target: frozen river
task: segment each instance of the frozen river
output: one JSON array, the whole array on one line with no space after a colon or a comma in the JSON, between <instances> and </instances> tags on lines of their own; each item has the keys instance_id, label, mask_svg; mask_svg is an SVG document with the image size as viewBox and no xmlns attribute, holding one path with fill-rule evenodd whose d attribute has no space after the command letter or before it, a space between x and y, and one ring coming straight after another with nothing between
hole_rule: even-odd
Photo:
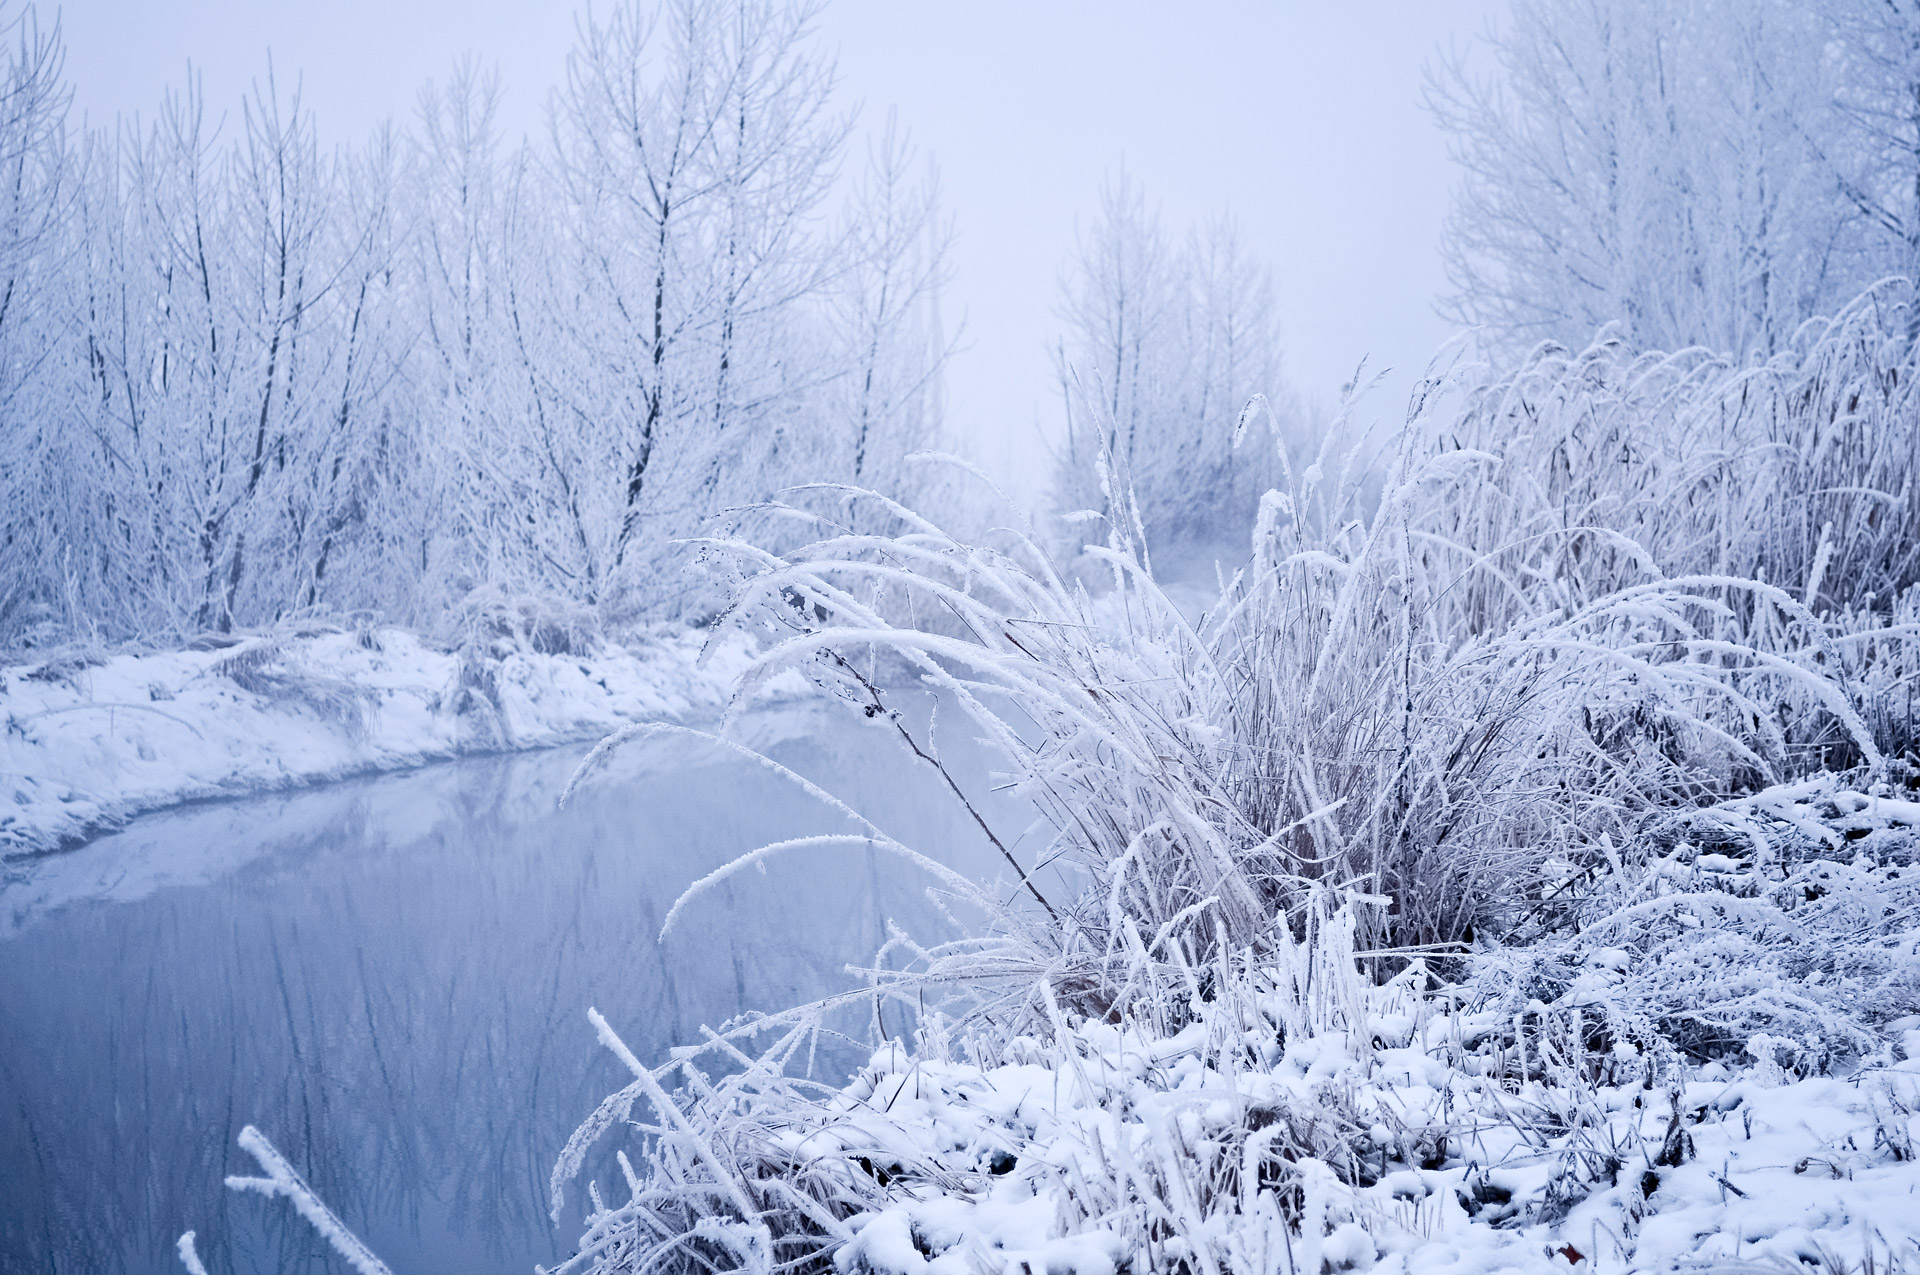
<instances>
[{"instance_id":1,"label":"frozen river","mask_svg":"<svg viewBox=\"0 0 1920 1275\"><path fill-rule=\"evenodd\" d=\"M224 1190L222 1175L258 1171L233 1140L244 1124L257 1124L397 1272L521 1271L568 1256L578 1232L577 1190L558 1230L547 1219L546 1183L554 1158L575 1125L628 1077L596 1041L585 1010L596 1006L645 1060L745 1011L780 1009L853 983L843 967L871 957L890 917L919 936L942 936L920 872L869 848L806 851L739 877L691 906L665 943L655 942L662 916L687 884L734 855L780 837L851 830L848 822L769 771L700 740L672 736L635 745L565 811L555 803L582 750L487 758L302 792L195 806L149 817L74 852L11 868L0 890L0 1271L179 1271L172 1242L191 1227L213 1273L336 1269L286 1203ZM887 724L821 708L789 709L747 723L742 735L864 811L890 832L976 876L995 874L990 852L932 772L906 754Z\"/></svg>"}]
</instances>

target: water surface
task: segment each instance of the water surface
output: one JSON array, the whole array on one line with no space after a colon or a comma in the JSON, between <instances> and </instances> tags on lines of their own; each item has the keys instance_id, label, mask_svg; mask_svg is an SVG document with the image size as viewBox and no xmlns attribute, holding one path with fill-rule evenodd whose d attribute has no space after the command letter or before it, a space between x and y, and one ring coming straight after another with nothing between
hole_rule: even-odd
<instances>
[{"instance_id":1,"label":"water surface","mask_svg":"<svg viewBox=\"0 0 1920 1275\"><path fill-rule=\"evenodd\" d=\"M655 942L664 913L687 884L736 854L781 837L851 830L848 822L773 774L711 745L674 737L636 746L565 811L555 803L583 750L476 759L315 790L190 807L149 817L77 851L12 869L0 888L0 1272L178 1271L171 1243L192 1227L214 1273L339 1269L286 1204L223 1190L223 1175L258 1171L233 1142L242 1125L258 1124L354 1229L400 1272L523 1270L567 1256L579 1229L578 1192L558 1230L546 1218L548 1172L568 1133L625 1075L596 1041L584 1011L596 1005L646 1061L745 1011L772 1011L853 984L844 967L872 956L891 917L919 936L943 936L920 873L869 847L797 853L695 902L666 942ZM786 709L749 725L746 734L907 841L979 877L998 862L934 775L903 752L886 724L822 708Z\"/></svg>"}]
</instances>

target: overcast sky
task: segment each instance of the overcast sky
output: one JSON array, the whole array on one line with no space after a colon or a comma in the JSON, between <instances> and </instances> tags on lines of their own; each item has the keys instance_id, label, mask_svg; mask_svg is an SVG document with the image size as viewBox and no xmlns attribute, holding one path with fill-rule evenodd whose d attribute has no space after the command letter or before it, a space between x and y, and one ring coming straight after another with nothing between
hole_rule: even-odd
<instances>
[{"instance_id":1,"label":"overcast sky","mask_svg":"<svg viewBox=\"0 0 1920 1275\"><path fill-rule=\"evenodd\" d=\"M1290 379L1305 394L1331 399L1363 354L1396 372L1373 404L1384 415L1402 403L1409 380L1449 333L1432 308L1443 279L1436 248L1451 178L1442 137L1419 108L1422 67L1440 46L1469 43L1503 5L1497 0L1249 0L1185 3L1104 0L832 0L821 21L822 40L839 50L844 92L876 126L891 106L938 163L958 234L955 281L944 303L949 323L964 319L967 344L949 375L949 421L985 460L1030 492L1041 470L1036 428L1055 430L1059 412L1044 351L1061 264L1094 207L1102 177L1124 163L1175 227L1225 207L1276 271ZM354 139L386 116L409 117L418 88L469 52L502 71L509 126L538 131L573 35L573 4L465 0L67 0L60 8L76 105L96 123L153 107L165 87L182 83L189 59L203 74L210 107L232 109L271 53L284 83L297 73L326 138Z\"/></svg>"}]
</instances>

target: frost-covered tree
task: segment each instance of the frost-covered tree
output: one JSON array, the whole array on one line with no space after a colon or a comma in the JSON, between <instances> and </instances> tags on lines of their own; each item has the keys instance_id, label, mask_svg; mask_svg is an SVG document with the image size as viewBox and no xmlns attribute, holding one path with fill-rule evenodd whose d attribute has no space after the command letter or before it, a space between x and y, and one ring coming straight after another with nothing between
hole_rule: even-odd
<instances>
[{"instance_id":1,"label":"frost-covered tree","mask_svg":"<svg viewBox=\"0 0 1920 1275\"><path fill-rule=\"evenodd\" d=\"M1443 246L1453 290L1441 306L1448 318L1488 328L1499 341L1520 348L1544 338L1581 346L1600 325L1618 321L1643 346L1671 349L1697 344L1738 356L1779 350L1807 316L1834 311L1876 275L1859 250L1856 209L1841 197L1823 152L1835 149L1838 120L1830 104L1849 75L1820 7L1794 0L1684 0L1577 0L1569 5L1517 0L1493 44L1497 72L1477 77L1459 58L1442 64L1430 78L1429 101L1463 170Z\"/></svg>"},{"instance_id":2,"label":"frost-covered tree","mask_svg":"<svg viewBox=\"0 0 1920 1275\"><path fill-rule=\"evenodd\" d=\"M1822 151L1822 159L1837 180L1844 198L1861 216L1870 268L1920 279L1920 5L1911 0L1842 0L1834 5L1833 26L1843 66L1835 103L1840 123L1834 140ZM1910 335L1920 335L1920 312L1911 318Z\"/></svg>"},{"instance_id":3,"label":"frost-covered tree","mask_svg":"<svg viewBox=\"0 0 1920 1275\"><path fill-rule=\"evenodd\" d=\"M1089 509L1106 515L1116 506L1111 492L1102 488L1100 455L1110 454L1119 480L1131 485L1147 537L1166 560L1236 554L1262 493L1278 479L1281 420L1272 410L1249 412L1252 432L1238 429L1245 408L1257 393L1274 405L1286 402L1280 378L1280 346L1270 270L1250 255L1230 218L1216 218L1174 239L1139 187L1123 174L1103 189L1099 216L1082 238L1062 281L1061 331L1053 352L1068 424L1055 475L1055 502L1063 513Z\"/></svg>"},{"instance_id":4,"label":"frost-covered tree","mask_svg":"<svg viewBox=\"0 0 1920 1275\"><path fill-rule=\"evenodd\" d=\"M916 175L915 152L891 112L883 129L868 145L865 165L848 202L839 244L843 267L830 292L835 335L847 373L835 385L830 410L849 424L835 467L854 484L924 501L931 495L905 461L908 454L939 442L940 380L950 348L939 321L938 297L947 277L951 227L941 214L938 178L930 167Z\"/></svg>"},{"instance_id":5,"label":"frost-covered tree","mask_svg":"<svg viewBox=\"0 0 1920 1275\"><path fill-rule=\"evenodd\" d=\"M876 139L864 176L841 181L851 121L833 102L833 68L811 36L812 5L774 0L637 0L585 19L544 141L506 147L496 126L497 83L469 64L424 93L411 131L387 127L357 146L324 145L313 116L269 74L232 117L209 105L193 82L157 113L67 143L57 37L15 14L0 119L0 642L53 641L79 633L161 639L351 610L440 627L500 600L536 598L616 623L698 609L676 545L717 513L816 478L898 488L905 454L935 441L943 346L936 312L946 238L936 190L893 125Z\"/></svg>"},{"instance_id":6,"label":"frost-covered tree","mask_svg":"<svg viewBox=\"0 0 1920 1275\"><path fill-rule=\"evenodd\" d=\"M814 231L847 128L831 107L832 69L807 40L812 10L759 0L674 0L655 10L629 4L584 23L555 115L553 171L563 199L550 283L566 300L554 308L555 356L572 355L554 375L561 410L583 429L582 469L568 478L581 497L589 553L587 601L649 578L670 538L691 530L698 518L770 476L806 428L804 400L820 375L799 356L809 335L804 317L829 276L831 261Z\"/></svg>"},{"instance_id":7,"label":"frost-covered tree","mask_svg":"<svg viewBox=\"0 0 1920 1275\"><path fill-rule=\"evenodd\" d=\"M69 391L62 465L80 486L42 507L63 542L91 549L68 577L89 614L130 632L231 628L317 606L337 567L367 530L373 491L395 467L384 451L392 417L377 402L394 382L397 336L386 305L394 247L391 156L380 146L353 160L323 152L297 95L283 99L270 78L245 104L238 144L217 149L198 87L169 98L153 128L91 138L82 203L84 254L73 278L75 339L83 350ZM393 586L365 565L347 576L360 597L378 596Z\"/></svg>"},{"instance_id":8,"label":"frost-covered tree","mask_svg":"<svg viewBox=\"0 0 1920 1275\"><path fill-rule=\"evenodd\" d=\"M1435 77L1432 100L1465 168L1445 246L1455 290L1444 306L1455 319L1484 325L1507 358L1544 339L1578 352L1579 376L1594 384L1620 345L1669 352L1704 346L1663 365L1658 354L1636 367L1631 411L1584 411L1564 437L1541 431L1536 402L1499 420L1514 438L1482 435L1479 444L1533 468L1561 527L1601 527L1629 535L1671 573L1743 573L1792 587L1811 604L1884 610L1918 579L1912 551L1920 438L1902 389L1920 320L1910 285L1920 254L1920 10L1906 0L1594 1L1555 5L1518 0L1495 45L1500 74L1476 81L1455 62ZM1674 418L1650 390L1675 367L1698 379L1723 375L1727 361L1751 369L1707 409ZM1783 396L1782 378L1798 364L1806 380Z\"/></svg>"},{"instance_id":9,"label":"frost-covered tree","mask_svg":"<svg viewBox=\"0 0 1920 1275\"><path fill-rule=\"evenodd\" d=\"M46 492L65 488L64 477L51 462L60 439L48 409L54 400L54 381L71 347L47 339L61 321L69 260L74 249L71 227L73 160L64 130L68 95L60 77L63 53L57 26L42 29L31 9L0 6L0 37L8 52L0 76L0 632L52 626L59 615L64 549L40 515Z\"/></svg>"},{"instance_id":10,"label":"frost-covered tree","mask_svg":"<svg viewBox=\"0 0 1920 1275\"><path fill-rule=\"evenodd\" d=\"M432 85L421 94L413 160L416 233L412 245L419 344L413 374L428 456L426 491L409 510L430 605L449 604L490 583L512 593L591 597L595 562L579 497L570 485L583 471L573 419L562 410L549 353L559 339L549 319L555 300L541 277L549 262L548 225L529 148L504 149L496 121L500 90L497 78L462 62L445 85Z\"/></svg>"}]
</instances>

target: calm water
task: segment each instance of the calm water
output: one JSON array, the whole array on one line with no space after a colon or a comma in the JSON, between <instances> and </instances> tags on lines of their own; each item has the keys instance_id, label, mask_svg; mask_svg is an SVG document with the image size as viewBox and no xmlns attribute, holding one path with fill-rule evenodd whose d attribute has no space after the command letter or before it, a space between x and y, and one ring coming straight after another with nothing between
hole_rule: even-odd
<instances>
[{"instance_id":1,"label":"calm water","mask_svg":"<svg viewBox=\"0 0 1920 1275\"><path fill-rule=\"evenodd\" d=\"M919 935L941 936L919 873L871 849L802 852L694 904L665 943L655 942L663 914L687 884L735 854L780 837L850 830L844 820L766 771L695 740L638 745L567 811L555 803L582 750L475 760L288 795L202 805L150 817L78 851L32 864L0 885L0 1271L178 1271L171 1243L192 1227L214 1273L336 1269L286 1203L224 1190L223 1175L258 1171L233 1142L243 1124L257 1123L354 1229L400 1272L526 1270L568 1255L578 1231L577 1188L560 1229L546 1218L547 1174L568 1133L626 1075L597 1043L584 1011L595 1005L647 1061L746 1010L775 1010L852 983L843 966L872 956L889 916ZM906 756L883 724L821 709L791 710L749 725L745 735L906 839L974 875L993 875L993 860L931 773Z\"/></svg>"}]
</instances>

